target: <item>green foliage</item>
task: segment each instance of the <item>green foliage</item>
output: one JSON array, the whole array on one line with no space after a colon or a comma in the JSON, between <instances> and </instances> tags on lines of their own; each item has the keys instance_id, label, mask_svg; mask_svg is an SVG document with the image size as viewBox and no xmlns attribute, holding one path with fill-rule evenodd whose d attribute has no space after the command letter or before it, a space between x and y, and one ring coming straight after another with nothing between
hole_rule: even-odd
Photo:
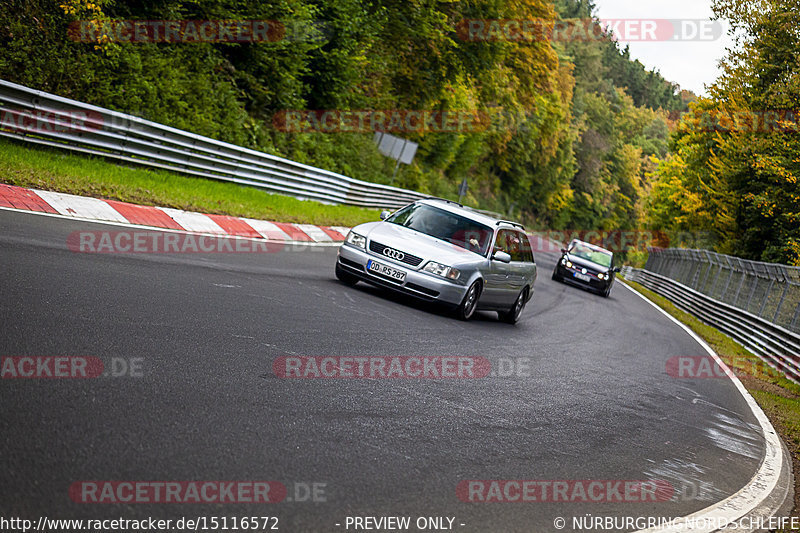
<instances>
[{"instance_id":1,"label":"green foliage","mask_svg":"<svg viewBox=\"0 0 800 533\"><path fill-rule=\"evenodd\" d=\"M726 0L715 2L716 14L729 19L738 32L738 46L730 52L723 64L723 74L711 88L711 96L692 103L692 112L683 118L672 139L674 156L659 162L655 178L657 184L650 199L650 223L654 229L688 229L713 231L718 241L717 250L751 259L800 265L800 145L798 115L800 108L800 12L797 1L777 0L738 2Z\"/></svg>"}]
</instances>

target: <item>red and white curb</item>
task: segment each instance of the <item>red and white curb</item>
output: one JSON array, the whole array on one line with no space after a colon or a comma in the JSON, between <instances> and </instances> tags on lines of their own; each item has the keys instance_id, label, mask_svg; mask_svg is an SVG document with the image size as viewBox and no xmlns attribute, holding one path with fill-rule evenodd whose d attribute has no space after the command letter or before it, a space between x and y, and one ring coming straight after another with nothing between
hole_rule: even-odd
<instances>
[{"instance_id":1,"label":"red and white curb","mask_svg":"<svg viewBox=\"0 0 800 533\"><path fill-rule=\"evenodd\" d=\"M0 184L0 208L19 211L24 211L115 225L140 227L194 234L244 238L267 241L320 246L339 245L345 238L350 228L338 226L322 226L273 222L232 216L197 213L170 208L146 206L111 200L106 200Z\"/></svg>"}]
</instances>

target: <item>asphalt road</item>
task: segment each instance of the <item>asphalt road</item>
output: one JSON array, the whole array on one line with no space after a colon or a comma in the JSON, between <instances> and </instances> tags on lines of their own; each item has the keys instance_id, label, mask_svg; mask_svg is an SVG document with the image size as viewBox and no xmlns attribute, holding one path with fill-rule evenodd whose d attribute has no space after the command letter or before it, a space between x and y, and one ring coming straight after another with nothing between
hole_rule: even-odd
<instances>
[{"instance_id":1,"label":"asphalt road","mask_svg":"<svg viewBox=\"0 0 800 533\"><path fill-rule=\"evenodd\" d=\"M351 289L333 278L334 247L260 254L158 255L78 254L66 249L70 231L120 228L0 210L0 356L95 356L105 361L138 359L142 375L91 379L0 379L0 516L74 518L238 516L277 516L282 531L345 531L346 516L453 516L456 531L555 531L553 519L580 516L682 516L736 493L754 475L763 453L763 440L744 401L728 379L676 379L664 372L669 357L705 354L692 338L619 283L607 299L549 280L555 258L537 253L540 271L533 298L516 327L500 323L494 313L481 313L469 323L460 322L440 310L360 284ZM81 480L276 480L289 488L289 499L307 483L325 484L317 502L287 500L273 504L82 504L69 499L69 485ZM271 370L276 356L483 356L497 366L515 364L521 375L465 379L280 379ZM665 480L676 490L670 501L641 503L597 502L466 503L455 495L460 480Z\"/></svg>"}]
</instances>

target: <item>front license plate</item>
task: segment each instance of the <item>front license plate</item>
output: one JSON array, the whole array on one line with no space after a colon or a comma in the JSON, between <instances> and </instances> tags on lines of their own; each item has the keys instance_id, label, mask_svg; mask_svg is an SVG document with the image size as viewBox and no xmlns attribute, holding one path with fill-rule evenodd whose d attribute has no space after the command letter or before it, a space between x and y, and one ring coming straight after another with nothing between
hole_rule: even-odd
<instances>
[{"instance_id":1,"label":"front license plate","mask_svg":"<svg viewBox=\"0 0 800 533\"><path fill-rule=\"evenodd\" d=\"M575 272L574 271L573 275L575 278L586 282L590 282L591 280L590 276L581 273Z\"/></svg>"},{"instance_id":2,"label":"front license plate","mask_svg":"<svg viewBox=\"0 0 800 533\"><path fill-rule=\"evenodd\" d=\"M404 281L406 274L405 272L401 271L374 261L369 259L367 266L368 270L391 278L395 280L400 282Z\"/></svg>"}]
</instances>

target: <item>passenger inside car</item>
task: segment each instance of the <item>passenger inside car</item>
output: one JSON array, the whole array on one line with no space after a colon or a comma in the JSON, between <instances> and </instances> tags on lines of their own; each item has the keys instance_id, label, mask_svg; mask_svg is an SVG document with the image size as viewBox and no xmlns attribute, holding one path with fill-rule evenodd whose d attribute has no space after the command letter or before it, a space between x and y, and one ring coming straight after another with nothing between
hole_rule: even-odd
<instances>
[{"instance_id":1,"label":"passenger inside car","mask_svg":"<svg viewBox=\"0 0 800 533\"><path fill-rule=\"evenodd\" d=\"M474 252L481 254L483 253L483 247L481 243L487 242L491 237L490 232L486 230L478 230L474 228L469 228L461 227L456 230L448 240L453 244Z\"/></svg>"}]
</instances>

